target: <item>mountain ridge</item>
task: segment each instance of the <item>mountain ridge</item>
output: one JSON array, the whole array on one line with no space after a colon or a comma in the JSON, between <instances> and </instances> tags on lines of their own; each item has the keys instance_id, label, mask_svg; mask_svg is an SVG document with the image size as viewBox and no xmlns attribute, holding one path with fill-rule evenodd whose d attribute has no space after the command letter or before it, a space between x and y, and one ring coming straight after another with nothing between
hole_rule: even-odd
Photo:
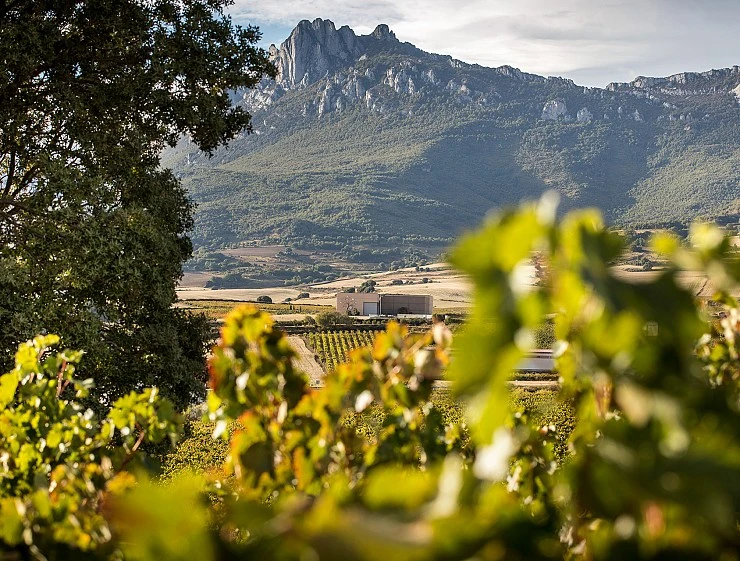
<instances>
[{"instance_id":1,"label":"mountain ridge","mask_svg":"<svg viewBox=\"0 0 740 561\"><path fill-rule=\"evenodd\" d=\"M662 87L669 86L686 85L698 82L709 82L732 77L740 78L740 66L736 65L728 68L713 69L701 72L683 72L663 77L653 77L639 76L629 83L625 83L613 82L607 85L606 89L616 89L622 87L629 87L643 89L649 89L658 86Z\"/></svg>"},{"instance_id":2,"label":"mountain ridge","mask_svg":"<svg viewBox=\"0 0 740 561\"><path fill-rule=\"evenodd\" d=\"M254 90L234 92L232 100L253 113L255 135L242 135L209 160L186 141L163 155L163 164L175 169L198 204L194 243L214 248L246 241L279 241L305 247L333 247L349 253L376 246L405 244L418 247L442 246L483 217L489 209L539 195L546 188L560 191L564 208L598 205L612 223L627 225L666 225L700 217L735 222L740 212L739 67L658 78L639 77L629 83L613 83L604 88L582 87L567 79L530 74L509 66L489 68L426 52L402 41L383 23L368 35L356 35L350 28L320 19L300 22L280 47L269 47L279 72L276 80L265 80Z\"/></svg>"}]
</instances>

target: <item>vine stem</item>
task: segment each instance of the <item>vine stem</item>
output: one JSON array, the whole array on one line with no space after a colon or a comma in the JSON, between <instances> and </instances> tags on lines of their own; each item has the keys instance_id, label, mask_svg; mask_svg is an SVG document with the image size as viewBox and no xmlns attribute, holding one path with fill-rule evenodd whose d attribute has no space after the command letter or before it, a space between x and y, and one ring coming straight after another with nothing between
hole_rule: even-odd
<instances>
[{"instance_id":1,"label":"vine stem","mask_svg":"<svg viewBox=\"0 0 740 561\"><path fill-rule=\"evenodd\" d=\"M62 385L62 380L63 374L66 369L68 364L66 360L64 360L61 366L57 376L57 385L56 396L58 399L65 388L66 388L70 381L66 381Z\"/></svg>"},{"instance_id":2,"label":"vine stem","mask_svg":"<svg viewBox=\"0 0 740 561\"><path fill-rule=\"evenodd\" d=\"M134 455L139 447L142 443L145 436L145 431L137 424L136 426L140 429L139 435L131 450L121 464L119 468L121 470L133 459Z\"/></svg>"}]
</instances>

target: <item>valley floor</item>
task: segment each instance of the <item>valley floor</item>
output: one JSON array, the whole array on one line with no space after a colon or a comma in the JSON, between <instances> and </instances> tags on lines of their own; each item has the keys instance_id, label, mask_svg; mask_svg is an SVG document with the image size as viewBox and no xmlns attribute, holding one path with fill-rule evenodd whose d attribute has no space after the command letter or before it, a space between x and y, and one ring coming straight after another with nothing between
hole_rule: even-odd
<instances>
[{"instance_id":1,"label":"valley floor","mask_svg":"<svg viewBox=\"0 0 740 561\"><path fill-rule=\"evenodd\" d=\"M465 277L443 262L425 266L420 272L412 268L348 277L334 281L295 288L289 287L279 287L256 289L208 289L203 287L207 276L203 273L186 273L177 290L180 300L213 300L254 301L260 296L267 295L276 303L291 299L293 304L335 306L337 293L351 287L357 287L369 278L376 282L376 291L380 293L393 294L427 294L433 296L435 309L464 309L470 307L472 300L471 285ZM698 273L681 273L680 278L682 283L698 297L704 299L712 297L714 290L707 278ZM634 283L647 282L659 274L661 270L642 271L628 265L619 265L611 269L618 278ZM530 267L523 282L531 287L535 282L534 267ZM309 292L310 298L296 299L301 292ZM401 281L405 284L392 283Z\"/></svg>"}]
</instances>

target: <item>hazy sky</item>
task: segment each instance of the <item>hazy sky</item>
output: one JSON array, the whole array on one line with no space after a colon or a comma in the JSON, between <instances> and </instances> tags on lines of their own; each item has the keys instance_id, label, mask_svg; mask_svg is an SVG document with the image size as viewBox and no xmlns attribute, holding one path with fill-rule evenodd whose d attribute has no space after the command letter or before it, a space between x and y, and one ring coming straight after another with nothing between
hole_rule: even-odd
<instances>
[{"instance_id":1,"label":"hazy sky","mask_svg":"<svg viewBox=\"0 0 740 561\"><path fill-rule=\"evenodd\" d=\"M464 61L489 66L511 65L528 72L572 78L578 84L602 87L612 81L629 81L638 75L663 76L683 71L697 71L740 65L740 0L404 0L236 0L229 10L237 23L258 25L262 30L265 46L283 41L299 20L320 18L333 20L337 27L348 25L359 34L369 33L379 23L387 23L401 41L407 41L426 51L447 54Z\"/></svg>"}]
</instances>

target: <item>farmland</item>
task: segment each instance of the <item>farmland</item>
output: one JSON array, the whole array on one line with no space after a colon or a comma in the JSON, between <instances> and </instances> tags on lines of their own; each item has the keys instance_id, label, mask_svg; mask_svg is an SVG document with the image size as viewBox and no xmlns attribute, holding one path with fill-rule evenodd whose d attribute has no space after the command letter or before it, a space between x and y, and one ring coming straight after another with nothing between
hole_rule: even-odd
<instances>
[{"instance_id":1,"label":"farmland","mask_svg":"<svg viewBox=\"0 0 740 561\"><path fill-rule=\"evenodd\" d=\"M352 350L363 347L371 347L375 338L376 332L372 331L348 330L342 330L340 331L330 331L312 332L307 334L307 340L310 346L318 356L327 371L331 371L338 365L349 360L349 354Z\"/></svg>"},{"instance_id":2,"label":"farmland","mask_svg":"<svg viewBox=\"0 0 740 561\"><path fill-rule=\"evenodd\" d=\"M317 313L333 308L336 304L336 294L359 286L370 279L376 282L375 290L382 294L428 294L434 298L435 313L462 313L470 307L472 300L471 284L467 277L446 263L440 262L416 268L404 268L391 271L355 273L329 282L299 284L292 286L277 284L260 288L224 288L217 290L203 287L209 278L209 273L188 271L178 287L178 296L182 301L198 302L197 306L214 307L205 303L206 299L225 303L220 308L227 311L228 306L241 301L253 301L262 296L268 296L276 303L291 299L286 308L265 309L277 314L294 313ZM662 264L653 254L630 252L625 254L623 260L610 269L615 278L636 284L650 282L663 272ZM701 298L710 298L714 290L702 273L683 271L678 277L680 283ZM528 266L520 280L525 286L535 286L537 282L534 267ZM652 270L644 270L632 263L647 258L652 264ZM301 312L296 312L296 306L301 306ZM324 306L324 308L309 308L309 306ZM263 248L251 248L256 252Z\"/></svg>"},{"instance_id":3,"label":"farmland","mask_svg":"<svg viewBox=\"0 0 740 561\"><path fill-rule=\"evenodd\" d=\"M210 320L217 320L221 319L231 310L243 302L231 300L194 299L181 301L181 307L188 309L195 312L203 312ZM315 314L331 310L334 308L328 306L311 304L275 303L264 303L250 302L261 310L268 312L275 316L289 316L311 314Z\"/></svg>"},{"instance_id":4,"label":"farmland","mask_svg":"<svg viewBox=\"0 0 740 561\"><path fill-rule=\"evenodd\" d=\"M222 288L215 290L204 286L211 277L211 273L201 272L186 272L178 287L178 297L182 300L225 300L244 301L255 300L260 296L269 296L275 303L290 298L292 303L336 306L336 294L345 290L358 287L368 279L377 282L376 290L381 293L408 294L430 294L434 299L434 303L437 308L463 310L471 305L471 290L469 281L466 277L446 263L435 263L420 267L412 267L383 272L354 272L333 281L298 284L291 286L276 282L272 285L255 288ZM310 293L309 297L298 298L301 293Z\"/></svg>"}]
</instances>

